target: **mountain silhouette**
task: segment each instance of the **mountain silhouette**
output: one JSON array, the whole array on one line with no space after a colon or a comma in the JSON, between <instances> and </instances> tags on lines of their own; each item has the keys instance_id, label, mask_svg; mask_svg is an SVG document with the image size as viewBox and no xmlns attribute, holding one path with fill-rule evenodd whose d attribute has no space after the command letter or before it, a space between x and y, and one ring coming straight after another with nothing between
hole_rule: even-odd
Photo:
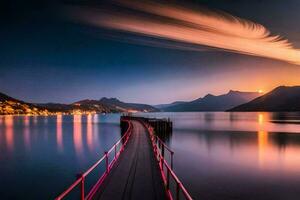
<instances>
[{"instance_id":1,"label":"mountain silhouette","mask_svg":"<svg viewBox=\"0 0 300 200\"><path fill-rule=\"evenodd\" d=\"M37 115L44 114L48 114L46 110L45 112L45 109L39 107L33 104L25 102L9 96L5 94L1 93L0 94L0 115L12 115L19 114L17 115L32 114Z\"/></svg>"},{"instance_id":2,"label":"mountain silhouette","mask_svg":"<svg viewBox=\"0 0 300 200\"><path fill-rule=\"evenodd\" d=\"M202 98L199 98L195 100L189 102L181 103L176 105L172 105L167 107L162 108L163 111L172 112L180 112L213 111L225 111L238 105L248 102L261 95L257 92L243 92L230 90L227 94L220 95L216 96L211 94L208 94Z\"/></svg>"},{"instance_id":3,"label":"mountain silhouette","mask_svg":"<svg viewBox=\"0 0 300 200\"><path fill-rule=\"evenodd\" d=\"M163 109L168 107L177 105L185 103L188 103L185 101L177 101L167 104L162 104L154 105L155 108L163 110Z\"/></svg>"},{"instance_id":4,"label":"mountain silhouette","mask_svg":"<svg viewBox=\"0 0 300 200\"><path fill-rule=\"evenodd\" d=\"M230 111L300 111L300 86L294 86L290 87L284 86L279 86L273 90L268 93L249 102L238 106L229 110Z\"/></svg>"},{"instance_id":5,"label":"mountain silhouette","mask_svg":"<svg viewBox=\"0 0 300 200\"><path fill-rule=\"evenodd\" d=\"M76 102L71 104L51 103L28 103L14 98L0 92L0 115L15 115L13 114L20 115L28 114L31 115L44 115L61 113L70 114L79 111L82 113L88 113L92 112L101 113L108 113L131 112L152 112L159 111L158 109L152 106L144 104L132 103L126 103L119 100L115 98L107 98L105 97L99 100L91 100L87 99Z\"/></svg>"}]
</instances>

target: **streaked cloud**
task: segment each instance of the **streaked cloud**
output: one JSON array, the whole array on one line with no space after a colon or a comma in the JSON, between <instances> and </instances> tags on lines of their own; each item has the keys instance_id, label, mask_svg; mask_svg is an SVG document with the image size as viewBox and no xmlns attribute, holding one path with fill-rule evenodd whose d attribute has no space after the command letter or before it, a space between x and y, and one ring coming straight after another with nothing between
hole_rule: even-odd
<instances>
[{"instance_id":1,"label":"streaked cloud","mask_svg":"<svg viewBox=\"0 0 300 200\"><path fill-rule=\"evenodd\" d=\"M293 47L291 43L287 40L278 35L272 35L267 28L260 24L244 19L239 18L222 12L215 12L202 9L197 10L172 4L165 4L143 1L119 1L114 5L123 8L127 8L122 10L111 7L107 8L93 8L85 6L73 6L68 8L73 19L93 26L132 33L147 37L155 38L177 42L173 47L177 49L179 48L186 49L186 45L193 45L193 48L187 48L190 50L200 48L204 46L242 54L250 55L274 59L300 65L300 50Z\"/></svg>"}]
</instances>

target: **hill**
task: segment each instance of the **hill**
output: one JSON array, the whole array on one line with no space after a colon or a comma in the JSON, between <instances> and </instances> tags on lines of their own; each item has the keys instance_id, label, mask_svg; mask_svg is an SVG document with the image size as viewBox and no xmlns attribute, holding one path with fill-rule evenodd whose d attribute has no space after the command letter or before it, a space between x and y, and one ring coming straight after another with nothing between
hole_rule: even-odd
<instances>
[{"instance_id":1,"label":"hill","mask_svg":"<svg viewBox=\"0 0 300 200\"><path fill-rule=\"evenodd\" d=\"M279 86L270 92L247 103L238 106L234 108L229 110L230 111L300 111L300 86L286 87L288 86Z\"/></svg>"},{"instance_id":2,"label":"hill","mask_svg":"<svg viewBox=\"0 0 300 200\"><path fill-rule=\"evenodd\" d=\"M60 113L69 114L99 113L106 113L129 112L152 112L159 111L158 109L146 104L128 103L122 102L115 98L103 98L99 100L91 100L87 99L70 104L50 103L38 104L28 103L14 98L0 92L0 115L48 115Z\"/></svg>"},{"instance_id":3,"label":"hill","mask_svg":"<svg viewBox=\"0 0 300 200\"><path fill-rule=\"evenodd\" d=\"M1 93L0 94L0 115L17 115L15 114L22 115L26 114L35 115L45 115L49 114L47 110L43 108L41 108L30 103L27 103L23 101L13 98L5 94Z\"/></svg>"},{"instance_id":4,"label":"hill","mask_svg":"<svg viewBox=\"0 0 300 200\"><path fill-rule=\"evenodd\" d=\"M126 103L121 101L116 98L108 98L104 97L99 100L84 100L73 103L73 105L90 106L99 106L106 107L112 111L115 112L129 112L127 111L134 112L156 112L160 110L152 106L146 104L130 103Z\"/></svg>"}]
</instances>

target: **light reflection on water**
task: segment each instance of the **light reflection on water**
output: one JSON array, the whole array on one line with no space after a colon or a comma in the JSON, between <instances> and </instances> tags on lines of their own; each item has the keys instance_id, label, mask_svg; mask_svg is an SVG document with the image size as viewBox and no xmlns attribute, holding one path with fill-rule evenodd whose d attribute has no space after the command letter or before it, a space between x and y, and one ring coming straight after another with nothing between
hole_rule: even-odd
<instances>
[{"instance_id":1,"label":"light reflection on water","mask_svg":"<svg viewBox=\"0 0 300 200\"><path fill-rule=\"evenodd\" d=\"M11 151L13 150L14 142L14 131L13 127L14 125L14 121L12 116L7 116L4 118L5 126L5 131L6 145L8 150Z\"/></svg>"},{"instance_id":2,"label":"light reflection on water","mask_svg":"<svg viewBox=\"0 0 300 200\"><path fill-rule=\"evenodd\" d=\"M75 180L76 174L85 170L97 161L103 155L104 151L109 149L120 137L119 114L112 114L110 115L89 115L61 116L63 115L45 117L41 116L0 116L0 189L1 199L33 199L52 199Z\"/></svg>"},{"instance_id":3,"label":"light reflection on water","mask_svg":"<svg viewBox=\"0 0 300 200\"><path fill-rule=\"evenodd\" d=\"M29 116L25 116L23 121L24 123L24 142L27 152L30 148L30 118Z\"/></svg>"},{"instance_id":4,"label":"light reflection on water","mask_svg":"<svg viewBox=\"0 0 300 200\"><path fill-rule=\"evenodd\" d=\"M157 117L170 117L174 124L174 132L167 142L175 152L174 161L175 171L188 189L196 199L265 199L297 199L300 195L300 113L221 113L151 113L142 115ZM116 141L120 138L119 115L88 115L37 117L26 116L22 117L4 116L0 117L0 190L1 198L8 199L52 199L75 179L75 174L88 168Z\"/></svg>"},{"instance_id":5,"label":"light reflection on water","mask_svg":"<svg viewBox=\"0 0 300 200\"><path fill-rule=\"evenodd\" d=\"M63 150L63 139L62 124L62 115L57 115L56 118L56 141L59 153L60 152L64 151Z\"/></svg>"},{"instance_id":6,"label":"light reflection on water","mask_svg":"<svg viewBox=\"0 0 300 200\"><path fill-rule=\"evenodd\" d=\"M88 115L87 118L87 144L90 151L91 152L93 152L94 149L93 144L93 134L92 130L93 132L92 125L92 115Z\"/></svg>"},{"instance_id":7,"label":"light reflection on water","mask_svg":"<svg viewBox=\"0 0 300 200\"><path fill-rule=\"evenodd\" d=\"M83 149L82 132L82 128L81 115L74 115L73 118L73 139L76 155L77 153L77 157L82 157L83 155Z\"/></svg>"},{"instance_id":8,"label":"light reflection on water","mask_svg":"<svg viewBox=\"0 0 300 200\"><path fill-rule=\"evenodd\" d=\"M221 113L204 112L202 113L159 113L143 114L144 116L161 117L170 117L174 124L172 137L167 141L175 152L174 161L175 171L196 199L259 199L286 199L290 200L299 199L300 191L300 113Z\"/></svg>"}]
</instances>

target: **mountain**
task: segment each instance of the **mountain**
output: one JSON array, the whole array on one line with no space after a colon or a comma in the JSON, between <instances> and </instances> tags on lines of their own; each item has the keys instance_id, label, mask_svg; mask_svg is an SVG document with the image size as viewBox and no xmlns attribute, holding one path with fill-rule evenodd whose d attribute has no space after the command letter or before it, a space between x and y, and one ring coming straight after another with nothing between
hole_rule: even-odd
<instances>
[{"instance_id":1,"label":"mountain","mask_svg":"<svg viewBox=\"0 0 300 200\"><path fill-rule=\"evenodd\" d=\"M172 105L164 108L162 109L163 111L172 112L183 112L204 111L225 111L238 105L240 105L254 99L261 95L257 92L246 92L234 91L230 90L227 94L219 95L217 96L210 94L207 95L202 98L199 98L190 102L182 103L176 105Z\"/></svg>"},{"instance_id":2,"label":"mountain","mask_svg":"<svg viewBox=\"0 0 300 200\"><path fill-rule=\"evenodd\" d=\"M152 112L159 111L158 109L146 104L128 103L122 102L115 98L103 98L99 100L91 100L87 99L70 104L50 103L37 104L29 103L13 98L5 94L0 93L0 115L22 115L26 114L33 115L50 115L60 113L68 114L101 113L126 112Z\"/></svg>"},{"instance_id":3,"label":"mountain","mask_svg":"<svg viewBox=\"0 0 300 200\"><path fill-rule=\"evenodd\" d=\"M11 101L9 100L13 101L17 101L22 102L9 96L5 94L1 93L0 94L0 101L2 102L7 101Z\"/></svg>"},{"instance_id":4,"label":"mountain","mask_svg":"<svg viewBox=\"0 0 300 200\"><path fill-rule=\"evenodd\" d=\"M230 111L300 111L300 86L286 87L288 86L279 86L270 92L247 103L241 105L229 110Z\"/></svg>"},{"instance_id":5,"label":"mountain","mask_svg":"<svg viewBox=\"0 0 300 200\"><path fill-rule=\"evenodd\" d=\"M185 103L188 103L184 101L177 101L167 104L163 104L153 105L154 108L155 106L155 108L163 110L163 109L168 107L177 105Z\"/></svg>"},{"instance_id":6,"label":"mountain","mask_svg":"<svg viewBox=\"0 0 300 200\"><path fill-rule=\"evenodd\" d=\"M90 106L102 106L106 107L115 112L129 112L127 111L136 112L156 112L160 110L152 106L146 104L130 103L126 103L121 101L116 98L108 98L104 97L99 100L88 100L88 99L80 101L73 103L73 105Z\"/></svg>"}]
</instances>

